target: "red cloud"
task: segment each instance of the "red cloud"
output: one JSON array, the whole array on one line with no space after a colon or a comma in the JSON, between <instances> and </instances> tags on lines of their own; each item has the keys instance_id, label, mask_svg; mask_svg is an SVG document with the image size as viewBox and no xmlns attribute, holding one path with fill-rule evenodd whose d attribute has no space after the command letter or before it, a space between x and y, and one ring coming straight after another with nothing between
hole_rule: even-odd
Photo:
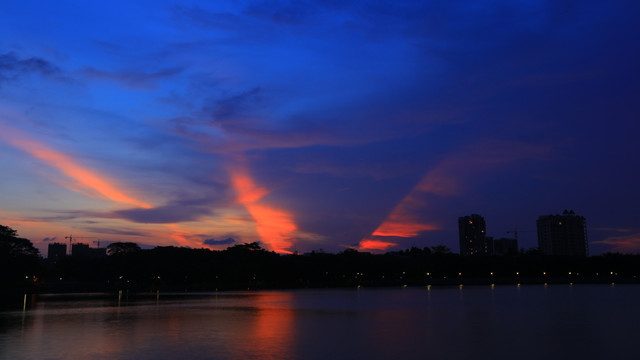
<instances>
[{"instance_id":1,"label":"red cloud","mask_svg":"<svg viewBox=\"0 0 640 360\"><path fill-rule=\"evenodd\" d=\"M392 242L378 240L370 239L363 239L360 243L358 249L361 250L377 250L384 251L392 247L397 246L397 244Z\"/></svg>"}]
</instances>

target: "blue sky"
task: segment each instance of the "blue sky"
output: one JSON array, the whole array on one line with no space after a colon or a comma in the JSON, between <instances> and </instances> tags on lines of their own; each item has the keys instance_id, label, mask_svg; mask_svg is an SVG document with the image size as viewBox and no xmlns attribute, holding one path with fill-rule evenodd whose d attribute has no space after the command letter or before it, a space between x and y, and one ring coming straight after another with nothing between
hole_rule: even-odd
<instances>
[{"instance_id":1,"label":"blue sky","mask_svg":"<svg viewBox=\"0 0 640 360\"><path fill-rule=\"evenodd\" d=\"M587 218L591 253L640 251L640 214L638 125L640 82L637 69L640 4L634 1L471 1L449 2L218 1L214 2L116 1L107 3L26 1L0 3L0 167L0 223L13 227L43 249L54 238L61 242L69 235L99 238L101 242L132 241L142 244L221 248L237 243L260 241L266 248L280 252L320 250L335 252L350 247L382 251L443 244L458 252L457 217L475 213L485 216L489 236L504 237L509 230L520 229L520 247L536 247L535 222L538 216L570 209Z\"/></svg>"}]
</instances>

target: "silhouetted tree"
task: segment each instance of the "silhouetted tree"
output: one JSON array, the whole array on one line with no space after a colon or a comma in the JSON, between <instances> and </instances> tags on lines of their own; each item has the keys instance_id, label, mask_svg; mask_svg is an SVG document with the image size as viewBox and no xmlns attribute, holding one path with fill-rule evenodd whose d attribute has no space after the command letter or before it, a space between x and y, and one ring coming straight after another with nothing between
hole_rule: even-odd
<instances>
[{"instance_id":1,"label":"silhouetted tree","mask_svg":"<svg viewBox=\"0 0 640 360\"><path fill-rule=\"evenodd\" d=\"M357 249L355 248L351 248L351 247L346 249L342 252L337 254L339 255L343 255L350 256L358 255L359 253Z\"/></svg>"},{"instance_id":2,"label":"silhouetted tree","mask_svg":"<svg viewBox=\"0 0 640 360\"><path fill-rule=\"evenodd\" d=\"M253 242L251 243L238 244L226 249L229 250L242 250L255 251L259 251L264 250L260 245L258 242Z\"/></svg>"},{"instance_id":3,"label":"silhouetted tree","mask_svg":"<svg viewBox=\"0 0 640 360\"><path fill-rule=\"evenodd\" d=\"M17 230L11 228L3 225L0 225L0 238L9 237L17 237Z\"/></svg>"},{"instance_id":4,"label":"silhouetted tree","mask_svg":"<svg viewBox=\"0 0 640 360\"><path fill-rule=\"evenodd\" d=\"M451 250L446 246L442 245L436 245L431 248L433 254L451 254Z\"/></svg>"},{"instance_id":5,"label":"silhouetted tree","mask_svg":"<svg viewBox=\"0 0 640 360\"><path fill-rule=\"evenodd\" d=\"M39 250L27 239L18 237L17 231L9 227L0 224L0 253L3 257L6 256L14 258L25 256L28 257L40 257Z\"/></svg>"},{"instance_id":6,"label":"silhouetted tree","mask_svg":"<svg viewBox=\"0 0 640 360\"><path fill-rule=\"evenodd\" d=\"M2 289L6 288L11 289L22 289L21 291L34 286L39 277L40 269L40 262L41 258L39 252L28 239L18 237L17 231L7 226L0 225L0 278Z\"/></svg>"},{"instance_id":7,"label":"silhouetted tree","mask_svg":"<svg viewBox=\"0 0 640 360\"><path fill-rule=\"evenodd\" d=\"M112 256L118 256L132 254L140 252L142 250L138 244L131 242L116 242L107 246L107 255Z\"/></svg>"}]
</instances>

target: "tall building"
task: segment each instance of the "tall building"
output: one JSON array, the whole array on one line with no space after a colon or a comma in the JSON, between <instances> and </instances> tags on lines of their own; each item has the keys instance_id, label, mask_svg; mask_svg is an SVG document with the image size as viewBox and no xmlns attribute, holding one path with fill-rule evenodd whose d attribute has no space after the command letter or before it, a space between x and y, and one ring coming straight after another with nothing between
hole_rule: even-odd
<instances>
[{"instance_id":1,"label":"tall building","mask_svg":"<svg viewBox=\"0 0 640 360\"><path fill-rule=\"evenodd\" d=\"M464 256L475 255L489 255L490 253L486 237L486 227L484 218L476 213L469 216L459 217L458 221L459 231L460 254Z\"/></svg>"},{"instance_id":2,"label":"tall building","mask_svg":"<svg viewBox=\"0 0 640 360\"><path fill-rule=\"evenodd\" d=\"M493 255L500 256L513 255L518 253L518 248L517 239L505 238L493 239Z\"/></svg>"},{"instance_id":3,"label":"tall building","mask_svg":"<svg viewBox=\"0 0 640 360\"><path fill-rule=\"evenodd\" d=\"M95 258L106 257L106 248L92 248L87 244L80 243L72 244L72 257Z\"/></svg>"},{"instance_id":4,"label":"tall building","mask_svg":"<svg viewBox=\"0 0 640 360\"><path fill-rule=\"evenodd\" d=\"M67 248L66 244L58 243L51 243L49 244L48 245L48 252L47 256L49 260L54 261L56 261L66 256Z\"/></svg>"},{"instance_id":5,"label":"tall building","mask_svg":"<svg viewBox=\"0 0 640 360\"><path fill-rule=\"evenodd\" d=\"M586 221L584 217L576 215L572 210L570 211L565 210L561 215L548 215L540 216L537 221L538 246L540 251L544 254L549 255L574 256L587 257L588 251Z\"/></svg>"}]
</instances>

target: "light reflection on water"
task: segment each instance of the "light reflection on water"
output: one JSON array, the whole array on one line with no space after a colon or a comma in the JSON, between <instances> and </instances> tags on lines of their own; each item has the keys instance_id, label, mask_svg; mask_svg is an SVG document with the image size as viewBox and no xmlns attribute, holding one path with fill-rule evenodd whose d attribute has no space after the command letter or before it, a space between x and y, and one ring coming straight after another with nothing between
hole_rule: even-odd
<instances>
[{"instance_id":1,"label":"light reflection on water","mask_svg":"<svg viewBox=\"0 0 640 360\"><path fill-rule=\"evenodd\" d=\"M38 297L27 311L0 312L0 359L361 359L566 359L636 358L634 344L640 336L639 285L601 285L517 286L386 289L278 291L206 294L192 297L161 294L158 302L154 293L144 300L129 301L126 306L117 306L117 298L89 297L81 298Z\"/></svg>"}]
</instances>

